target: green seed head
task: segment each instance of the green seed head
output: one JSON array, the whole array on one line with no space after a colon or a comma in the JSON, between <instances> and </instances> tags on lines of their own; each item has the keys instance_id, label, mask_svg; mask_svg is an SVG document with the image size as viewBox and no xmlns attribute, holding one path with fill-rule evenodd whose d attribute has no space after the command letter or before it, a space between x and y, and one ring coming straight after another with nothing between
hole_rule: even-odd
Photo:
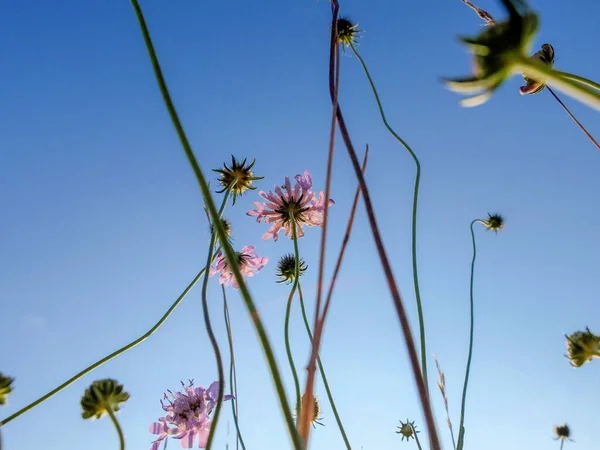
<instances>
[{"instance_id":1,"label":"green seed head","mask_svg":"<svg viewBox=\"0 0 600 450\"><path fill-rule=\"evenodd\" d=\"M237 196L240 196L248 190L254 190L257 188L252 185L254 181L263 179L265 177L255 177L252 170L256 160L253 160L251 164L246 165L247 159L245 159L241 162L238 162L232 154L232 161L230 165L224 162L223 169L213 169L213 171L220 174L218 181L222 187L222 189L216 193L223 193L230 185L234 205Z\"/></svg>"},{"instance_id":2,"label":"green seed head","mask_svg":"<svg viewBox=\"0 0 600 450\"><path fill-rule=\"evenodd\" d=\"M571 361L571 365L576 368L580 367L585 363L590 361L595 357L600 357L600 337L595 335L586 327L586 332L578 331L570 335L566 336L567 342L566 342L568 354L566 356Z\"/></svg>"},{"instance_id":3,"label":"green seed head","mask_svg":"<svg viewBox=\"0 0 600 450\"><path fill-rule=\"evenodd\" d=\"M112 379L95 380L92 384L85 392L81 400L81 404L83 411L82 416L84 420L93 417L100 418L109 410L113 412L119 411L120 404L128 400L130 396L124 389L123 385L119 384L116 380Z\"/></svg>"},{"instance_id":4,"label":"green seed head","mask_svg":"<svg viewBox=\"0 0 600 450\"><path fill-rule=\"evenodd\" d=\"M294 281L296 273L296 260L293 254L285 254L278 262L276 275L281 278L278 283L286 282L284 283L289 284ZM299 267L299 276L302 276L308 267L304 261L300 258Z\"/></svg>"},{"instance_id":5,"label":"green seed head","mask_svg":"<svg viewBox=\"0 0 600 450\"><path fill-rule=\"evenodd\" d=\"M12 386L13 378L6 376L2 373L0 373L0 405L5 405L7 402L7 398L9 394L13 391Z\"/></svg>"}]
</instances>

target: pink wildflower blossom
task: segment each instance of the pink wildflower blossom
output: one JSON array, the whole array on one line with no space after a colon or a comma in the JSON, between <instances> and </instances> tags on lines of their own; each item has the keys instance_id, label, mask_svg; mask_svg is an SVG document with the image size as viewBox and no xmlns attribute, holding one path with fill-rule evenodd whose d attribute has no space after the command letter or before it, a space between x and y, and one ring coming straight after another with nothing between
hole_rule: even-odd
<instances>
[{"instance_id":1,"label":"pink wildflower blossom","mask_svg":"<svg viewBox=\"0 0 600 450\"><path fill-rule=\"evenodd\" d=\"M309 172L305 170L304 175L295 175L296 185L292 188L289 177L285 177L285 184L280 187L275 185L274 192L266 193L262 191L258 194L267 201L263 205L255 200L256 209L248 212L248 216L254 216L259 224L262 220L273 225L261 239L266 240L272 238L277 242L279 232L283 228L287 237L293 239L292 224L292 215L296 226L296 234L298 238L304 236L303 226L322 226L325 203L325 194L321 191L317 196L312 188L312 180ZM329 206L334 205L334 201L330 199Z\"/></svg>"},{"instance_id":2,"label":"pink wildflower blossom","mask_svg":"<svg viewBox=\"0 0 600 450\"><path fill-rule=\"evenodd\" d=\"M209 416L217 403L219 387L219 381L213 382L207 390L202 387L194 388L192 379L187 387L182 383L184 390L173 393L169 390L170 398L165 392L164 397L168 404L161 402L162 408L167 414L149 427L151 433L159 435L158 439L154 441L151 450L158 450L165 437L172 436L176 439L180 439L183 448L192 448L196 442L199 448L205 448L212 422ZM224 395L224 401L232 399L232 395Z\"/></svg>"},{"instance_id":3,"label":"pink wildflower blossom","mask_svg":"<svg viewBox=\"0 0 600 450\"><path fill-rule=\"evenodd\" d=\"M242 251L237 253L239 270L243 276L248 277L254 276L255 272L259 272L264 267L268 261L268 257L260 257L256 254L254 246L245 246ZM225 255L220 251L216 258L214 265L210 269L209 275L212 276L218 273L220 274L219 283L227 286L232 285L235 289L239 289L239 285L227 263Z\"/></svg>"}]
</instances>

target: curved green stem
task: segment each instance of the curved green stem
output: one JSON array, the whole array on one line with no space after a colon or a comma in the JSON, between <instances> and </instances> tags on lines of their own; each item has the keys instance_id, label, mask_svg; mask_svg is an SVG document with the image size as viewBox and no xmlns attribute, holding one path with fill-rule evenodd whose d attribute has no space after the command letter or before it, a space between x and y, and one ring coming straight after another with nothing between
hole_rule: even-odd
<instances>
[{"instance_id":1,"label":"curved green stem","mask_svg":"<svg viewBox=\"0 0 600 450\"><path fill-rule=\"evenodd\" d=\"M471 266L470 291L470 328L469 347L467 363L461 403L461 412L459 426L459 434L457 446L457 450L462 450L464 443L464 420L466 400L466 396L469 378L472 355L474 335L474 299L473 295L474 271L476 256L476 245L473 225L480 220L476 219L471 222L470 229L472 238L473 252L473 256Z\"/></svg>"},{"instance_id":2,"label":"curved green stem","mask_svg":"<svg viewBox=\"0 0 600 450\"><path fill-rule=\"evenodd\" d=\"M317 357L317 362L328 398L338 426L347 449L351 450L351 447L333 398L325 372L319 355ZM306 313L301 286L299 282L298 289L300 302L303 319L308 336L311 343L313 342L313 337Z\"/></svg>"},{"instance_id":3,"label":"curved green stem","mask_svg":"<svg viewBox=\"0 0 600 450\"><path fill-rule=\"evenodd\" d=\"M224 393L225 381L223 364L221 355L217 340L211 322L209 312L207 296L208 280L209 276L208 272L205 272L202 288L202 302L203 316L206 330L210 340L215 356L218 372L219 386L218 397L212 422L206 445L207 450L211 448L221 411ZM213 259L213 252L216 242L216 237L215 228L213 222L211 237L207 259L206 267L210 267L211 262ZM226 189L223 198L221 206L218 213L218 217L217 221L221 223L221 218L228 201L234 181Z\"/></svg>"},{"instance_id":4,"label":"curved green stem","mask_svg":"<svg viewBox=\"0 0 600 450\"><path fill-rule=\"evenodd\" d=\"M179 305L196 284L206 271L206 267L200 271L176 300L156 324L144 334L130 343L112 353L89 366L74 376L46 394L0 422L1 427L48 399L73 383L98 367L136 346L145 340L157 331Z\"/></svg>"},{"instance_id":5,"label":"curved green stem","mask_svg":"<svg viewBox=\"0 0 600 450\"><path fill-rule=\"evenodd\" d=\"M233 417L237 433L236 448L238 447L237 442L241 443L242 449L246 450L246 448L239 427L238 410L239 412L238 403L237 382L237 378L232 334L228 307L227 302L226 294L224 286L222 286L224 313L224 317L228 339L230 354L230 368L229 372L230 384L230 392L233 397L232 401L231 401Z\"/></svg>"},{"instance_id":6,"label":"curved green stem","mask_svg":"<svg viewBox=\"0 0 600 450\"><path fill-rule=\"evenodd\" d=\"M137 0L130 0L135 11L143 36L158 84L165 104L182 146L196 177L210 215L227 259L229 265L240 287L240 292L259 338L265 354L283 415L295 450L304 450L303 442L295 427L280 373L277 365L273 351L258 312L238 266L236 253L228 242L226 233L220 220L205 177L196 159L178 116L171 98L141 9Z\"/></svg>"},{"instance_id":7,"label":"curved green stem","mask_svg":"<svg viewBox=\"0 0 600 450\"><path fill-rule=\"evenodd\" d=\"M528 77L540 82L544 83L573 97L595 109L600 110L600 85L584 78L569 73L556 71L532 60L524 55L516 55L513 60L515 65L515 70L526 73Z\"/></svg>"},{"instance_id":8,"label":"curved green stem","mask_svg":"<svg viewBox=\"0 0 600 450\"><path fill-rule=\"evenodd\" d=\"M292 238L294 243L295 257L295 275L293 284L289 295L286 309L284 333L286 351L295 386L296 400L296 423L298 424L300 419L301 399L300 386L297 371L294 362L289 339L289 322L293 297L298 286L299 270L299 253L297 240L296 223L293 214L290 214L290 218L292 230Z\"/></svg>"},{"instance_id":9,"label":"curved green stem","mask_svg":"<svg viewBox=\"0 0 600 450\"><path fill-rule=\"evenodd\" d=\"M423 376L426 388L428 392L427 360L425 326L419 284L417 262L417 212L420 180L421 174L421 166L419 160L414 152L411 148L393 129L388 122L377 90L366 64L352 43L350 43L350 47L360 63L366 75L376 100L381 117L385 127L392 135L408 152L414 161L416 166L416 174L413 195L413 200L411 233L412 247L411 251L412 255L413 277L413 281L415 292L419 323L421 350L421 364Z\"/></svg>"},{"instance_id":10,"label":"curved green stem","mask_svg":"<svg viewBox=\"0 0 600 450\"><path fill-rule=\"evenodd\" d=\"M106 410L109 416L117 431L119 439L120 445L120 450L125 450L125 441L123 433L115 414L109 406Z\"/></svg>"},{"instance_id":11,"label":"curved green stem","mask_svg":"<svg viewBox=\"0 0 600 450\"><path fill-rule=\"evenodd\" d=\"M416 431L413 425L411 423L411 427L413 431L413 435L415 438L416 443L419 450L422 450L422 448Z\"/></svg>"}]
</instances>

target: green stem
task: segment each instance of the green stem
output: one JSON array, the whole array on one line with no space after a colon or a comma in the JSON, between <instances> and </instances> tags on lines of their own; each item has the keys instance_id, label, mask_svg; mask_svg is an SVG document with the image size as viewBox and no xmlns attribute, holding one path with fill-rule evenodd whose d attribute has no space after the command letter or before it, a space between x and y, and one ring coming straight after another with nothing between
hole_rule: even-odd
<instances>
[{"instance_id":1,"label":"green stem","mask_svg":"<svg viewBox=\"0 0 600 450\"><path fill-rule=\"evenodd\" d=\"M224 393L224 387L225 381L223 364L221 355L217 340L211 323L208 306L207 293L209 273L205 272L202 288L202 306L205 325L206 330L212 345L215 356L218 372L219 388L218 397L206 446L207 450L211 448L220 415ZM221 217L226 206L233 186L235 182L232 182L226 189L223 198L221 206L219 210L217 222L221 222ZM213 252L216 242L216 237L215 228L213 223L211 238L207 259L206 267L210 267L211 262L213 259Z\"/></svg>"},{"instance_id":2,"label":"green stem","mask_svg":"<svg viewBox=\"0 0 600 450\"><path fill-rule=\"evenodd\" d=\"M142 11L137 0L130 0L135 11L162 96L185 153L196 177L210 215L227 259L228 264L240 287L240 292L258 335L266 357L284 418L295 450L304 450L304 445L300 436L296 430L283 384L273 351L258 312L238 267L237 256L227 239L227 235L218 217L217 211L204 175L195 157L176 111L163 76Z\"/></svg>"},{"instance_id":3,"label":"green stem","mask_svg":"<svg viewBox=\"0 0 600 450\"><path fill-rule=\"evenodd\" d=\"M291 349L289 335L289 325L292 300L298 286L299 270L299 255L297 239L296 224L293 214L290 214L290 218L292 230L292 238L294 243L295 257L295 275L293 284L288 299L286 310L284 332L285 344L288 360L294 381L296 397L296 425L298 425L300 419L301 401L300 387L298 375L295 366Z\"/></svg>"},{"instance_id":4,"label":"green stem","mask_svg":"<svg viewBox=\"0 0 600 450\"><path fill-rule=\"evenodd\" d=\"M115 414L109 406L106 410L109 416L117 431L119 439L120 445L120 450L125 450L125 441L123 433Z\"/></svg>"},{"instance_id":5,"label":"green stem","mask_svg":"<svg viewBox=\"0 0 600 450\"><path fill-rule=\"evenodd\" d=\"M599 89L600 85L589 80L568 73L556 71L548 68L543 65L532 60L524 55L518 55L514 57L515 70L525 73L531 78L555 88L575 98L593 108L600 110L600 92L593 90ZM578 80L574 82L574 76ZM588 87L592 86L595 89Z\"/></svg>"},{"instance_id":6,"label":"green stem","mask_svg":"<svg viewBox=\"0 0 600 450\"><path fill-rule=\"evenodd\" d=\"M417 307L419 323L421 350L421 364L423 376L426 388L428 392L427 360L425 326L419 284L417 264L417 212L420 180L421 174L421 166L419 160L414 152L411 148L395 131L389 124L386 117L378 92L366 64L352 43L350 43L350 47L360 63L366 75L373 92L384 125L392 135L408 152L414 161L416 166L416 174L413 195L412 220L411 229L413 278Z\"/></svg>"},{"instance_id":7,"label":"green stem","mask_svg":"<svg viewBox=\"0 0 600 450\"><path fill-rule=\"evenodd\" d=\"M230 383L230 391L233 398L231 402L234 422L237 433L236 448L238 447L237 443L241 443L243 450L246 450L246 448L240 431L238 419L239 410L238 405L237 382L237 378L232 334L226 294L224 286L222 287L224 310L224 316L230 352L230 369L229 373Z\"/></svg>"},{"instance_id":8,"label":"green stem","mask_svg":"<svg viewBox=\"0 0 600 450\"><path fill-rule=\"evenodd\" d=\"M347 449L351 450L351 447L340 417L333 398L325 372L319 355L317 355L317 362L327 395L330 404L338 426ZM298 289L300 302L303 319L307 333L309 337L311 344L313 343L313 337L307 317L304 304L302 290L299 282Z\"/></svg>"},{"instance_id":9,"label":"green stem","mask_svg":"<svg viewBox=\"0 0 600 450\"><path fill-rule=\"evenodd\" d=\"M563 77L564 78L572 80L588 86L594 89L599 90L600 90L600 84L586 78L573 74L566 72L558 71L554 70L554 72L558 75Z\"/></svg>"},{"instance_id":10,"label":"green stem","mask_svg":"<svg viewBox=\"0 0 600 450\"><path fill-rule=\"evenodd\" d=\"M566 440L562 439L561 438L560 450L563 450L564 442Z\"/></svg>"},{"instance_id":11,"label":"green stem","mask_svg":"<svg viewBox=\"0 0 600 450\"><path fill-rule=\"evenodd\" d=\"M474 299L473 295L474 271L476 256L476 245L473 225L480 220L476 219L471 222L470 229L472 238L473 252L473 256L471 266L470 291L470 328L469 347L467 363L461 403L461 412L459 426L459 434L457 446L457 450L462 450L464 443L464 421L466 398L472 355L474 336Z\"/></svg>"},{"instance_id":12,"label":"green stem","mask_svg":"<svg viewBox=\"0 0 600 450\"><path fill-rule=\"evenodd\" d=\"M422 448L416 431L413 425L411 423L411 427L413 431L413 435L415 438L416 443L419 450L422 450Z\"/></svg>"},{"instance_id":13,"label":"green stem","mask_svg":"<svg viewBox=\"0 0 600 450\"><path fill-rule=\"evenodd\" d=\"M157 331L179 305L196 284L206 271L206 267L200 271L162 317L153 327L140 337L128 344L96 362L80 372L65 382L38 399L5 419L0 425L3 426L48 399L73 383L93 370L114 358L138 345Z\"/></svg>"}]
</instances>

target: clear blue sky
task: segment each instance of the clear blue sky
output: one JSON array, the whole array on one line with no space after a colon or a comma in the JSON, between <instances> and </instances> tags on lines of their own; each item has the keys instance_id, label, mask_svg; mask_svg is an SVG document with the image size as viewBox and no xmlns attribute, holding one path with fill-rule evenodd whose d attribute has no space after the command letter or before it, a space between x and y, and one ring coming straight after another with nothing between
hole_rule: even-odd
<instances>
[{"instance_id":1,"label":"clear blue sky","mask_svg":"<svg viewBox=\"0 0 600 450\"><path fill-rule=\"evenodd\" d=\"M379 87L390 122L420 156L423 168L419 224L418 254L432 375L436 353L446 373L452 420L457 425L468 338L468 289L471 248L469 222L496 211L506 216L506 229L497 235L477 229L476 340L466 422L467 449L554 449L552 425L568 421L578 450L596 449L599 361L575 371L566 361L564 334L588 326L600 332L600 246L599 233L600 155L547 93L521 98L517 76L501 87L489 103L475 109L460 109L457 95L444 89L439 77L468 75L471 61L455 35L480 32L480 19L458 0L416 2L343 0L340 8L366 31L359 47ZM4 418L90 364L148 330L204 264L209 235L199 191L162 102L130 2L4 1L0 7L2 54L0 102L0 300L0 370L16 377L14 394L0 412ZM258 188L268 190L288 176L310 170L317 189L323 189L330 115L327 81L330 7L325 0L206 2L149 0L141 2L178 110L205 174L234 155L257 159L256 173L265 177ZM349 436L355 450L417 448L394 433L399 420L409 418L424 430L402 337L361 205L324 339L322 357ZM95 423L80 419L79 397L93 380L110 376L122 381L132 397L119 414L130 449L149 449L153 436L146 430L161 414L161 394L189 378L206 387L217 377L214 358L203 326L198 288L150 340L101 368L2 429L5 449L117 449L117 438L108 418ZM381 228L415 331L416 316L410 259L410 217L414 163L383 128L364 74L354 57L343 55L340 98L356 148L371 144L368 178ZM284 449L290 446L259 344L237 291L229 294L238 360L240 423L249 449ZM589 0L573 3L538 1L542 26L534 47L549 41L556 49L557 67L598 80L599 3ZM276 260L293 248L290 240L260 241L267 228L244 215L258 197L252 192L225 213L234 225L236 246L253 245L271 261L249 284L274 345L290 396L293 385L284 354L283 323L288 286L275 284ZM344 147L337 143L327 273L331 273L356 184ZM317 391L323 403L324 424L311 435L314 450L344 448L319 380ZM299 247L310 268L302 283L310 306L314 299L319 230L309 228ZM296 303L293 313L293 347L299 367L306 361L308 345ZM222 347L226 353L219 286L215 278L210 283L211 310ZM597 112L563 98L592 133L600 134ZM219 427L215 449L235 443L229 404ZM441 399L431 375L435 412L446 449L451 447ZM497 0L481 0L478 5L498 17L504 14Z\"/></svg>"}]
</instances>

